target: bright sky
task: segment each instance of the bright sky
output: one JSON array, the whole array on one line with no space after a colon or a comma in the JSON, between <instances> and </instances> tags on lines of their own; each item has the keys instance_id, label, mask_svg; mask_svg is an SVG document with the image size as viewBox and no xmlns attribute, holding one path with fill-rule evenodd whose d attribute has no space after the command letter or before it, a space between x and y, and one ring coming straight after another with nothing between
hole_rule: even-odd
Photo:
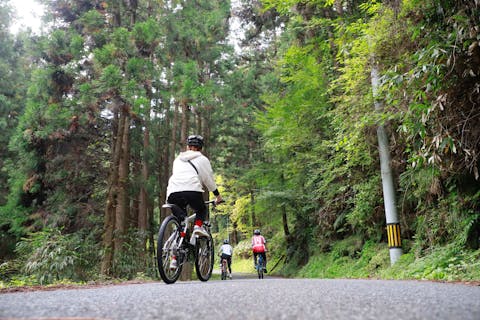
<instances>
[{"instance_id":1,"label":"bright sky","mask_svg":"<svg viewBox=\"0 0 480 320\"><path fill-rule=\"evenodd\" d=\"M18 20L16 23L12 24L11 31L15 33L22 29L27 29L25 28L30 27L34 33L40 33L41 19L43 7L34 0L11 0L10 2L17 12Z\"/></svg>"}]
</instances>

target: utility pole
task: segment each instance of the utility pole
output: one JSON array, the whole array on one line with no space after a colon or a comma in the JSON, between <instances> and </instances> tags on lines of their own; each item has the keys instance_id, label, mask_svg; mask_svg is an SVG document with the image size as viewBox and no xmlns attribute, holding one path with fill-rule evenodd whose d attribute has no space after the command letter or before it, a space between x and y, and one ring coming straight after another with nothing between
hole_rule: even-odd
<instances>
[{"instance_id":1,"label":"utility pole","mask_svg":"<svg viewBox=\"0 0 480 320\"><path fill-rule=\"evenodd\" d=\"M389 248L391 265L392 265L399 259L402 254L401 238L400 233L400 225L397 211L394 186L390 163L390 158L388 138L384 126L380 123L377 129L378 145L380 160L381 173L387 229L388 243ZM383 104L378 98L379 75L377 66L373 58L372 60L371 75L372 92L373 94L375 110L380 113L383 109Z\"/></svg>"}]
</instances>

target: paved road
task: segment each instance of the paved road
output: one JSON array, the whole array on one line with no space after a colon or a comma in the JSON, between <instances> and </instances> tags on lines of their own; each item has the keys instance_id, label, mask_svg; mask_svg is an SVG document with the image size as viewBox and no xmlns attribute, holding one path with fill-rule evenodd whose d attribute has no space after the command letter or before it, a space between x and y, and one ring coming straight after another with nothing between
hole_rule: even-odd
<instances>
[{"instance_id":1,"label":"paved road","mask_svg":"<svg viewBox=\"0 0 480 320\"><path fill-rule=\"evenodd\" d=\"M137 319L141 320L158 319L333 319L431 319L439 320L443 319L480 320L480 287L455 284L409 281L351 280L289 279L268 278L261 280L242 277L231 280L202 282L198 281L186 282L178 282L172 285L166 285L160 282L156 283L121 285L84 289L8 293L0 294L0 319Z\"/></svg>"}]
</instances>

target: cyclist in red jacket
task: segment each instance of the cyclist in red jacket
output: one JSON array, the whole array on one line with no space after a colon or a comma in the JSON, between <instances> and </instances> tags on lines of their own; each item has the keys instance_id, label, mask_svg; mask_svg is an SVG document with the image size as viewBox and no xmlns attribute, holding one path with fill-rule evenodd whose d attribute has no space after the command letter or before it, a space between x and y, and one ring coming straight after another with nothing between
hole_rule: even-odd
<instances>
[{"instance_id":1,"label":"cyclist in red jacket","mask_svg":"<svg viewBox=\"0 0 480 320\"><path fill-rule=\"evenodd\" d=\"M252 248L254 259L254 266L256 266L257 262L257 256L262 254L264 266L264 272L266 273L267 272L266 265L267 261L266 256L267 247L266 246L266 241L264 237L261 234L259 229L254 230L254 235L252 238Z\"/></svg>"}]
</instances>

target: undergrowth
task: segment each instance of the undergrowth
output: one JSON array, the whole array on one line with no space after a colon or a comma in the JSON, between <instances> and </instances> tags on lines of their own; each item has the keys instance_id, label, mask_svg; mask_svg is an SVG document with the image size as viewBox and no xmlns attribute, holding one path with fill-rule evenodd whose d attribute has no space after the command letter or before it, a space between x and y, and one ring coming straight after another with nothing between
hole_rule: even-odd
<instances>
[{"instance_id":1,"label":"undergrowth","mask_svg":"<svg viewBox=\"0 0 480 320\"><path fill-rule=\"evenodd\" d=\"M299 269L297 274L292 273L293 266L285 265L279 274L290 276L296 276L306 278L369 278L407 280L407 279L424 280L459 281L480 281L480 250L471 250L461 249L457 246L452 244L432 249L422 257L416 257L413 252L405 252L393 266L390 263L389 251L386 245L370 242L366 242L360 251L346 250L346 245L351 245L353 239L346 239L335 244L330 252L317 254L310 257L308 264Z\"/></svg>"}]
</instances>

